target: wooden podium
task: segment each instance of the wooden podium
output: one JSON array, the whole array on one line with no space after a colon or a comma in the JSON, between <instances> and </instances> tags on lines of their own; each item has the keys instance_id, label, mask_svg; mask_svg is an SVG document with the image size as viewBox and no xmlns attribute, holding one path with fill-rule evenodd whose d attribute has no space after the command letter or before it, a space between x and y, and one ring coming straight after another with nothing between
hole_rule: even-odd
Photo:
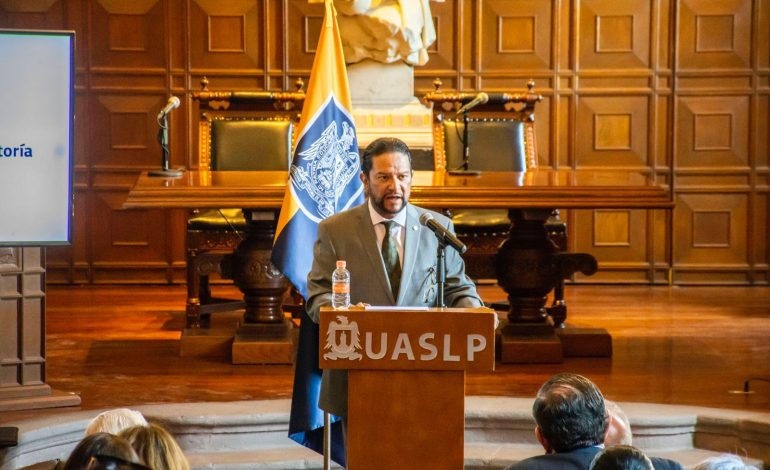
<instances>
[{"instance_id":1,"label":"wooden podium","mask_svg":"<svg viewBox=\"0 0 770 470\"><path fill-rule=\"evenodd\" d=\"M321 309L319 365L323 369L349 369L348 388L347 450L348 470L399 469L443 469L462 470L464 461L464 384L466 371L485 372L494 370L494 346L495 312L487 308L465 309L459 308L423 309L392 307L369 307L365 309L334 310L326 307Z\"/></svg>"}]
</instances>

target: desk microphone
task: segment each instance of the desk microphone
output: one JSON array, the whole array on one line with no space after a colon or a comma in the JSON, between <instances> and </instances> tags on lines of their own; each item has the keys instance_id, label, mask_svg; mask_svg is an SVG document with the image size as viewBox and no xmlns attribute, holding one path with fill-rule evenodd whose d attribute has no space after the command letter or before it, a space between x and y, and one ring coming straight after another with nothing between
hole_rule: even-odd
<instances>
[{"instance_id":1,"label":"desk microphone","mask_svg":"<svg viewBox=\"0 0 770 470\"><path fill-rule=\"evenodd\" d=\"M487 103L489 100L489 95L484 92L479 92L474 99L467 103L456 112L456 116L464 113L479 105Z\"/></svg>"},{"instance_id":2,"label":"desk microphone","mask_svg":"<svg viewBox=\"0 0 770 470\"><path fill-rule=\"evenodd\" d=\"M168 101L165 107L158 113L157 119L161 119L174 109L180 105L180 101L178 97L174 96L171 96Z\"/></svg>"},{"instance_id":3,"label":"desk microphone","mask_svg":"<svg viewBox=\"0 0 770 470\"><path fill-rule=\"evenodd\" d=\"M462 254L467 250L467 247L450 231L434 219L432 215L426 212L421 215L419 219L420 223L430 229L436 236L440 240L453 248Z\"/></svg>"}]
</instances>

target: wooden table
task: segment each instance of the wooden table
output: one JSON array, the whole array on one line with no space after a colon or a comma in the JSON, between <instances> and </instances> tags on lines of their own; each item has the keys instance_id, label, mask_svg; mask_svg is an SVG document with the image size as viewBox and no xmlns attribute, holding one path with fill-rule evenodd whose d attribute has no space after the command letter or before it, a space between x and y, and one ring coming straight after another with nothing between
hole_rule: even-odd
<instances>
[{"instance_id":1,"label":"wooden table","mask_svg":"<svg viewBox=\"0 0 770 470\"><path fill-rule=\"evenodd\" d=\"M674 207L668 187L652 182L650 178L640 173L620 171L549 170L535 170L524 173L510 172L487 172L477 176L451 176L443 172L415 171L410 203L431 208L495 208L544 209L553 208L576 209L619 208L667 208ZM206 172L188 171L180 179L150 177L144 172L131 190L123 208L208 208L239 207L259 209L277 209L282 204L287 177L286 172Z\"/></svg>"},{"instance_id":2,"label":"wooden table","mask_svg":"<svg viewBox=\"0 0 770 470\"><path fill-rule=\"evenodd\" d=\"M545 311L546 296L553 288L556 281L577 271L590 268L591 260L595 271L596 263L591 255L557 253L547 238L544 223L553 209L584 209L617 208L662 209L674 207L668 186L655 183L645 174L624 171L552 170L541 169L527 172L487 172L477 176L452 176L442 172L415 171L410 202L416 205L435 209L480 208L507 208L513 225L509 238L503 245L498 255L498 282L509 295L510 307L507 324L502 330L502 359L506 362L560 362L563 350L570 349L564 341L578 345L572 350L585 351L593 355L611 355L611 343L606 331L598 330L594 334L564 329L554 329L552 321ZM276 210L282 205L287 178L286 172L201 172L189 171L180 178L157 178L142 174L124 202L124 208L206 208L239 207L256 210ZM601 344L598 348L584 348L580 343Z\"/></svg>"}]
</instances>

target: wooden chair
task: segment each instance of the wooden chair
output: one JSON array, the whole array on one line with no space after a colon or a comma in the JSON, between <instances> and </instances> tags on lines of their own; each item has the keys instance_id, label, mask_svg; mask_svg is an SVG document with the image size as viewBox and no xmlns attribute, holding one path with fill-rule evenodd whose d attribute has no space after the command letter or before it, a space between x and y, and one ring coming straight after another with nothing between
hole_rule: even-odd
<instances>
[{"instance_id":1,"label":"wooden chair","mask_svg":"<svg viewBox=\"0 0 770 470\"><path fill-rule=\"evenodd\" d=\"M489 101L473 108L469 113L468 138L470 151L468 169L480 171L513 171L522 172L537 168L538 164L535 135L535 105L544 98L534 91L534 81L529 80L526 93L488 93ZM452 219L458 236L469 248L464 256L467 272L475 281L496 278L494 259L500 245L507 237L510 227L507 210L478 208L453 210L449 207L448 214ZM459 169L463 163L463 119L456 111L476 97L476 93L446 93L441 90L441 81L437 79L434 83L435 90L424 97L424 102L432 104L434 148L434 163L436 171ZM562 251L566 250L566 225L560 220L558 211L554 211L546 226L551 239ZM563 284L556 287L556 302L563 306Z\"/></svg>"},{"instance_id":2,"label":"wooden chair","mask_svg":"<svg viewBox=\"0 0 770 470\"><path fill-rule=\"evenodd\" d=\"M203 90L192 93L193 100L199 103L198 162L199 170L228 171L289 171L291 160L295 126L298 121L305 95L299 80L296 92L269 92L209 91L204 77ZM232 253L244 236L247 223L241 208L224 208L211 210L194 211L187 223L186 244L187 270L187 327L207 326L212 312L242 308L245 304L239 299L223 299L212 297L209 278L215 271L225 278L230 278L230 266L225 262L227 254Z\"/></svg>"}]
</instances>

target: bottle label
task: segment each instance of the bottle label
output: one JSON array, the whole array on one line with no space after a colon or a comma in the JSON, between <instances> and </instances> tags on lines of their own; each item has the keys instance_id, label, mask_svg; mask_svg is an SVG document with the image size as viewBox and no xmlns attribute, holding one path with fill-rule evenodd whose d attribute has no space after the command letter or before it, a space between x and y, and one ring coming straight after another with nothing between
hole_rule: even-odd
<instances>
[{"instance_id":1,"label":"bottle label","mask_svg":"<svg viewBox=\"0 0 770 470\"><path fill-rule=\"evenodd\" d=\"M347 283L334 283L332 287L333 293L336 294L346 294L350 292L350 285Z\"/></svg>"}]
</instances>

